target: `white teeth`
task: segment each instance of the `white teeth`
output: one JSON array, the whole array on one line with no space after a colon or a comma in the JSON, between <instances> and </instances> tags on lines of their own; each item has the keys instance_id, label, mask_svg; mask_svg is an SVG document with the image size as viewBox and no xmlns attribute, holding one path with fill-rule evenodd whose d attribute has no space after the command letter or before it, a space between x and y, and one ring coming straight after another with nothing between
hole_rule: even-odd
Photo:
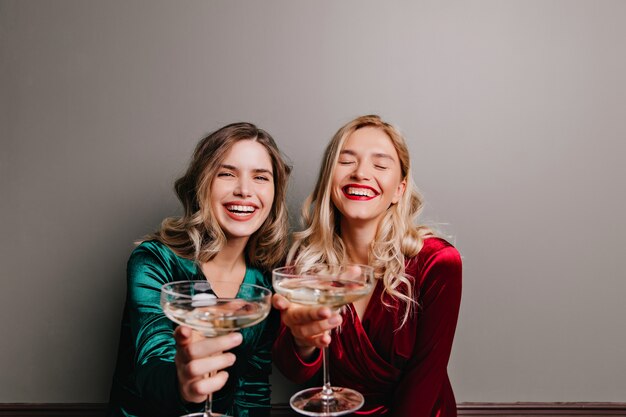
<instances>
[{"instance_id":1,"label":"white teeth","mask_svg":"<svg viewBox=\"0 0 626 417\"><path fill-rule=\"evenodd\" d=\"M347 192L350 195L360 196L373 197L375 196L375 194L372 190L364 188L348 187Z\"/></svg>"},{"instance_id":2,"label":"white teeth","mask_svg":"<svg viewBox=\"0 0 626 417\"><path fill-rule=\"evenodd\" d=\"M226 206L227 209L228 210L235 213L236 214L242 214L240 213L246 214L251 213L255 211L255 207L251 206L237 205L230 205Z\"/></svg>"}]
</instances>

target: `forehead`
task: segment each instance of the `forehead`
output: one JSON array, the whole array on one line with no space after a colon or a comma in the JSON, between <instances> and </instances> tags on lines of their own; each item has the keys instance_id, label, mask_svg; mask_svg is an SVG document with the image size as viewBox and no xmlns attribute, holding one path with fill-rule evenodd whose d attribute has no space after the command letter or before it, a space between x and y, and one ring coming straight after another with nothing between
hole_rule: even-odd
<instances>
[{"instance_id":1,"label":"forehead","mask_svg":"<svg viewBox=\"0 0 626 417\"><path fill-rule=\"evenodd\" d=\"M242 166L249 165L255 168L262 168L270 170L272 169L272 165L271 158L268 151L265 146L254 140L249 139L236 141L226 153L222 162L225 164L237 166Z\"/></svg>"},{"instance_id":2,"label":"forehead","mask_svg":"<svg viewBox=\"0 0 626 417\"><path fill-rule=\"evenodd\" d=\"M341 151L348 150L360 153L379 153L386 154L397 160L398 156L397 151L390 137L381 129L374 127L364 127L353 132L348 136L342 146Z\"/></svg>"}]
</instances>

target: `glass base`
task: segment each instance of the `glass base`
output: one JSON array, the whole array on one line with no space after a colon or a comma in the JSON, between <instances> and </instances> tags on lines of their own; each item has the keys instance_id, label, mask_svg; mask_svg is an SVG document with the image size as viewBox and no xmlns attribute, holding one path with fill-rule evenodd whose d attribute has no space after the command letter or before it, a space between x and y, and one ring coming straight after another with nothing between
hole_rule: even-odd
<instances>
[{"instance_id":1,"label":"glass base","mask_svg":"<svg viewBox=\"0 0 626 417\"><path fill-rule=\"evenodd\" d=\"M364 397L358 392L352 389L337 387L332 387L333 395L330 400L324 398L321 387L302 390L291 397L290 402L291 407L298 413L309 416L339 416L351 413L361 408L364 403Z\"/></svg>"},{"instance_id":2,"label":"glass base","mask_svg":"<svg viewBox=\"0 0 626 417\"><path fill-rule=\"evenodd\" d=\"M205 414L204 412L195 412L197 413L193 413L181 416L179 417L206 417L204 416L209 415L212 417L224 417L224 415L219 413L213 412L209 414Z\"/></svg>"}]
</instances>

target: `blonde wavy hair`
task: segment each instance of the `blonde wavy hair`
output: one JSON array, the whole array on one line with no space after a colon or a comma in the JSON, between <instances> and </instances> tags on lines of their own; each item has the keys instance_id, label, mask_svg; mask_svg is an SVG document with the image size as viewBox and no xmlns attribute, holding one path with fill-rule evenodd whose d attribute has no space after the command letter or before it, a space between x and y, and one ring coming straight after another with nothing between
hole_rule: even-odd
<instances>
[{"instance_id":1,"label":"blonde wavy hair","mask_svg":"<svg viewBox=\"0 0 626 417\"><path fill-rule=\"evenodd\" d=\"M410 156L404 137L395 127L384 121L378 115L367 115L356 118L339 129L326 148L319 176L313 192L304 202L302 212L304 230L294 234L294 242L288 254L287 263L306 267L318 263L327 263L340 264L348 261L346 249L340 234L340 213L333 203L331 197L332 177L342 148L347 138L358 129L369 127L380 129L389 137L398 154L401 170L402 180L406 181L406 188L398 203L390 206L378 226L374 241L370 244L368 265L374 267L377 278L383 279L385 290L380 298L387 307L393 307L382 296L386 293L405 307L403 317L399 328L403 326L411 315L417 301L413 297L413 283L404 276L405 259L417 256L423 245L423 239L433 232L425 226L415 224L423 204L410 172Z\"/></svg>"},{"instance_id":2,"label":"blonde wavy hair","mask_svg":"<svg viewBox=\"0 0 626 417\"><path fill-rule=\"evenodd\" d=\"M227 153L236 142L247 140L254 141L264 146L268 153L272 162L275 192L272 207L267 218L261 226L250 238L246 246L246 256L250 265L269 271L283 260L287 248L288 236L288 223L286 197L287 182L291 169L284 159L270 134L250 123L233 123L215 131L199 142L193 154L192 159L185 174L175 182L175 191L184 208L184 214L179 217L171 217L164 219L159 230L145 239L156 239L171 248L179 256L201 262L211 261L224 245L226 238L212 211L210 201L210 191L212 182Z\"/></svg>"}]
</instances>

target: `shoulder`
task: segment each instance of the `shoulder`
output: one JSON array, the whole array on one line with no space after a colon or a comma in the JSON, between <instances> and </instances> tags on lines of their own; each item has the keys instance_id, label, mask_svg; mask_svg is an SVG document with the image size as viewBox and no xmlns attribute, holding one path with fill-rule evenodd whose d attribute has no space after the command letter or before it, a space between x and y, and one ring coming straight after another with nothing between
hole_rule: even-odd
<instances>
[{"instance_id":1,"label":"shoulder","mask_svg":"<svg viewBox=\"0 0 626 417\"><path fill-rule=\"evenodd\" d=\"M163 261L178 258L178 256L166 245L161 242L154 240L149 241L144 241L133 250L129 259L129 265L134 264L153 261Z\"/></svg>"},{"instance_id":2,"label":"shoulder","mask_svg":"<svg viewBox=\"0 0 626 417\"><path fill-rule=\"evenodd\" d=\"M133 250L127 264L127 271L129 279L148 276L153 277L159 277L159 280L164 282L173 279L173 276L179 271L194 270L194 264L192 260L182 258L177 255L166 245L156 240L143 242Z\"/></svg>"},{"instance_id":3,"label":"shoulder","mask_svg":"<svg viewBox=\"0 0 626 417\"><path fill-rule=\"evenodd\" d=\"M436 237L426 237L423 242L423 246L419 253L414 257L409 260L424 265L430 262L439 262L461 264L461 257L457 249L451 244L442 238Z\"/></svg>"},{"instance_id":4,"label":"shoulder","mask_svg":"<svg viewBox=\"0 0 626 417\"><path fill-rule=\"evenodd\" d=\"M450 262L461 262L461 255L457 249L450 243L448 241L438 237L429 237L424 240L424 245L416 257L426 261L434 257Z\"/></svg>"},{"instance_id":5,"label":"shoulder","mask_svg":"<svg viewBox=\"0 0 626 417\"><path fill-rule=\"evenodd\" d=\"M451 244L445 240L437 237L429 237L424 239L423 247L417 255L411 258L407 259L406 266L407 273L415 276L422 284L428 275L451 281L461 281L462 260L458 250Z\"/></svg>"}]
</instances>

